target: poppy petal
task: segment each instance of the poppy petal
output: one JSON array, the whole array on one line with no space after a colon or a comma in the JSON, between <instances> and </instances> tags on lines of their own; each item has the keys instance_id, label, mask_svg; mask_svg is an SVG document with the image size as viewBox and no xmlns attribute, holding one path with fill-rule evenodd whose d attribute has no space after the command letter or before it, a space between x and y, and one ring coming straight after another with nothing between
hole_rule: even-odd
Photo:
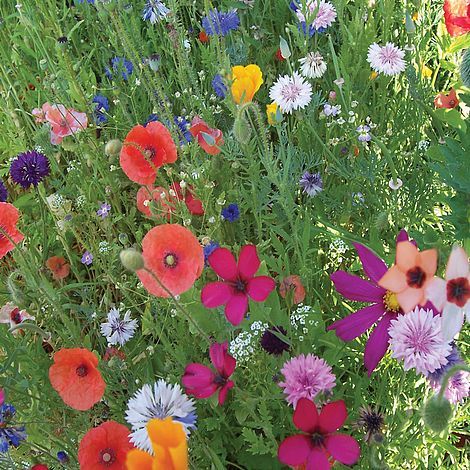
<instances>
[{"instance_id":1,"label":"poppy petal","mask_svg":"<svg viewBox=\"0 0 470 470\"><path fill-rule=\"evenodd\" d=\"M209 351L210 358L212 363L219 373L223 370L225 354L227 353L228 346L227 342L223 343L214 343L210 346Z\"/></svg>"},{"instance_id":2,"label":"poppy petal","mask_svg":"<svg viewBox=\"0 0 470 470\"><path fill-rule=\"evenodd\" d=\"M217 281L208 284L204 286L201 292L201 301L206 308L214 308L219 306L224 305L228 302L232 295L232 291L231 287L227 284L223 282Z\"/></svg>"},{"instance_id":3,"label":"poppy petal","mask_svg":"<svg viewBox=\"0 0 470 470\"><path fill-rule=\"evenodd\" d=\"M220 277L225 280L233 280L237 275L238 271L236 262L235 258L231 252L226 248L217 248L211 253L207 259L211 267L216 273Z\"/></svg>"},{"instance_id":4,"label":"poppy petal","mask_svg":"<svg viewBox=\"0 0 470 470\"><path fill-rule=\"evenodd\" d=\"M280 445L278 449L278 458L281 463L291 466L298 466L303 464L306 462L311 450L311 444L308 436L299 434L287 437Z\"/></svg>"},{"instance_id":5,"label":"poppy petal","mask_svg":"<svg viewBox=\"0 0 470 470\"><path fill-rule=\"evenodd\" d=\"M260 266L260 260L257 254L256 246L252 245L245 245L241 250L239 255L238 264L238 270L242 277L247 280L252 278L258 270Z\"/></svg>"},{"instance_id":6,"label":"poppy petal","mask_svg":"<svg viewBox=\"0 0 470 470\"><path fill-rule=\"evenodd\" d=\"M345 465L353 465L359 459L360 453L360 447L356 440L350 436L341 434L337 434L326 437L324 444L328 452L332 455L335 460L337 460Z\"/></svg>"},{"instance_id":7,"label":"poppy petal","mask_svg":"<svg viewBox=\"0 0 470 470\"><path fill-rule=\"evenodd\" d=\"M387 266L383 260L379 257L371 250L367 247L359 243L353 243L361 261L364 271L371 280L377 283L387 270Z\"/></svg>"},{"instance_id":8,"label":"poppy petal","mask_svg":"<svg viewBox=\"0 0 470 470\"><path fill-rule=\"evenodd\" d=\"M338 430L343 424L347 418L347 411L345 403L343 400L336 400L338 401L327 403L322 409L319 416L319 428L321 432L325 434L334 432Z\"/></svg>"},{"instance_id":9,"label":"poppy petal","mask_svg":"<svg viewBox=\"0 0 470 470\"><path fill-rule=\"evenodd\" d=\"M251 278L248 282L246 291L248 295L254 300L258 302L263 302L275 288L275 281L271 277L265 276L257 276L259 277Z\"/></svg>"},{"instance_id":10,"label":"poppy petal","mask_svg":"<svg viewBox=\"0 0 470 470\"><path fill-rule=\"evenodd\" d=\"M238 294L232 296L225 306L225 315L227 319L231 324L235 326L239 325L242 321L248 309L248 297L243 294Z\"/></svg>"},{"instance_id":11,"label":"poppy petal","mask_svg":"<svg viewBox=\"0 0 470 470\"><path fill-rule=\"evenodd\" d=\"M340 270L333 273L330 277L334 284L337 291L347 299L365 302L377 302L381 301L385 293L383 289L357 276L353 275L341 270Z\"/></svg>"},{"instance_id":12,"label":"poppy petal","mask_svg":"<svg viewBox=\"0 0 470 470\"><path fill-rule=\"evenodd\" d=\"M297 403L293 416L293 422L297 429L310 434L314 432L317 426L319 417L318 411L316 405L310 400L306 398L301 398Z\"/></svg>"}]
</instances>

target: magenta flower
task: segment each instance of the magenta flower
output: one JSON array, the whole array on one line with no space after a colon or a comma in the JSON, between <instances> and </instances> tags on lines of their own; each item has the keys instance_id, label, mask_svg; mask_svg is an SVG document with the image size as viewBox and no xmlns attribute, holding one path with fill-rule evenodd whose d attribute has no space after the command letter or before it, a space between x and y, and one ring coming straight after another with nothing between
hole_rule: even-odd
<instances>
[{"instance_id":1,"label":"magenta flower","mask_svg":"<svg viewBox=\"0 0 470 470\"><path fill-rule=\"evenodd\" d=\"M210 346L209 352L212 363L216 369L216 373L210 368L204 365L197 363L191 363L186 366L182 381L187 394L195 396L197 398L208 398L219 390L218 401L219 405L223 405L227 396L228 391L234 386L234 382L229 379L236 367L236 360L227 352L228 348L228 342L222 343L215 343Z\"/></svg>"},{"instance_id":2,"label":"magenta flower","mask_svg":"<svg viewBox=\"0 0 470 470\"><path fill-rule=\"evenodd\" d=\"M349 435L335 433L343 424L347 418L347 410L343 400L332 402L324 406L319 414L316 405L311 401L305 398L301 398L293 414L293 422L295 427L307 434L299 434L288 437L281 443L278 449L278 458L281 463L294 467L305 465L307 470L329 470L335 459L345 465L353 465L360 457L360 447L356 440Z\"/></svg>"},{"instance_id":3,"label":"magenta flower","mask_svg":"<svg viewBox=\"0 0 470 470\"><path fill-rule=\"evenodd\" d=\"M391 320L396 318L399 313L403 314L395 294L379 286L378 282L388 269L384 261L368 248L358 243L353 243L361 261L364 270L372 282L370 282L341 270L330 275L337 291L348 299L361 302L369 302L373 304L359 310L348 316L335 322L329 326L327 330L335 330L336 335L344 341L350 341L360 336L376 324L367 341L364 354L364 364L370 376L389 348L389 336L388 331ZM409 239L406 231L402 230L397 237L396 243Z\"/></svg>"},{"instance_id":4,"label":"magenta flower","mask_svg":"<svg viewBox=\"0 0 470 470\"><path fill-rule=\"evenodd\" d=\"M240 250L238 265L232 253L227 248L217 248L208 258L208 263L222 280L209 283L201 291L201 301L206 308L214 308L225 304L225 315L228 321L235 326L241 323L248 309L248 298L258 302L263 302L275 287L275 282L270 276L254 276L260 266L260 260L257 254L256 245L246 245Z\"/></svg>"}]
</instances>

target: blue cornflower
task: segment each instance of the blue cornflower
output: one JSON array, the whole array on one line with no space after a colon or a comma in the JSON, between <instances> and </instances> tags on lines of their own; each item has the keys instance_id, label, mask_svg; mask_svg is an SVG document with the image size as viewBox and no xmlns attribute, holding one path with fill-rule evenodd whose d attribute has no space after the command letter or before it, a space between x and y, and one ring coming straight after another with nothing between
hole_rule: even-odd
<instances>
[{"instance_id":1,"label":"blue cornflower","mask_svg":"<svg viewBox=\"0 0 470 470\"><path fill-rule=\"evenodd\" d=\"M143 10L142 16L143 20L147 20L154 24L164 18L170 13L170 9L167 8L164 3L159 0L147 0L146 4Z\"/></svg>"},{"instance_id":2,"label":"blue cornflower","mask_svg":"<svg viewBox=\"0 0 470 470\"><path fill-rule=\"evenodd\" d=\"M96 124L101 124L106 122L107 120L106 112L108 112L110 108L108 99L105 96L97 94L93 99L92 102L96 104L94 111L94 116Z\"/></svg>"},{"instance_id":3,"label":"blue cornflower","mask_svg":"<svg viewBox=\"0 0 470 470\"><path fill-rule=\"evenodd\" d=\"M9 425L16 413L16 410L14 406L9 404L3 404L0 408L0 453L4 453L8 452L10 446L18 447L21 441L25 440L27 437L24 426L11 426Z\"/></svg>"},{"instance_id":4,"label":"blue cornflower","mask_svg":"<svg viewBox=\"0 0 470 470\"><path fill-rule=\"evenodd\" d=\"M189 131L190 124L188 122L183 116L174 116L173 122L180 137L180 144L181 146L192 141L192 135ZM145 126L151 122L160 121L159 116L152 113L148 117L144 125ZM165 120L164 123L169 128L172 124L167 120Z\"/></svg>"},{"instance_id":5,"label":"blue cornflower","mask_svg":"<svg viewBox=\"0 0 470 470\"><path fill-rule=\"evenodd\" d=\"M223 79L221 75L220 74L216 74L213 79L212 82L212 86L214 90L214 91L218 97L224 99L226 95L227 91L227 87L223 81Z\"/></svg>"},{"instance_id":6,"label":"blue cornflower","mask_svg":"<svg viewBox=\"0 0 470 470\"><path fill-rule=\"evenodd\" d=\"M101 205L97 212L96 212L98 216L99 216L103 219L104 219L109 216L109 214L111 210L111 205L105 202L106 203L101 204Z\"/></svg>"},{"instance_id":7,"label":"blue cornflower","mask_svg":"<svg viewBox=\"0 0 470 470\"><path fill-rule=\"evenodd\" d=\"M26 189L32 185L36 187L45 177L49 175L50 171L49 161L45 155L34 150L21 153L12 161L10 168L10 174L13 181Z\"/></svg>"},{"instance_id":8,"label":"blue cornflower","mask_svg":"<svg viewBox=\"0 0 470 470\"><path fill-rule=\"evenodd\" d=\"M209 243L203 247L204 257L205 262L205 266L208 266L208 258L215 250L216 249L220 247L219 243L218 243L214 241L210 241L210 243Z\"/></svg>"},{"instance_id":9,"label":"blue cornflower","mask_svg":"<svg viewBox=\"0 0 470 470\"><path fill-rule=\"evenodd\" d=\"M150 114L144 124L144 127L151 122L159 121L158 115L157 115L153 113L151 114Z\"/></svg>"},{"instance_id":10,"label":"blue cornflower","mask_svg":"<svg viewBox=\"0 0 470 470\"><path fill-rule=\"evenodd\" d=\"M94 4L95 2L95 0L86 0L86 3L91 4ZM80 4L85 3L85 0L76 0L78 4Z\"/></svg>"},{"instance_id":11,"label":"blue cornflower","mask_svg":"<svg viewBox=\"0 0 470 470\"><path fill-rule=\"evenodd\" d=\"M221 214L224 220L226 220L230 222L234 222L240 218L240 213L238 205L234 203L232 203L222 209Z\"/></svg>"},{"instance_id":12,"label":"blue cornflower","mask_svg":"<svg viewBox=\"0 0 470 470\"><path fill-rule=\"evenodd\" d=\"M93 256L87 249L83 255L81 259L82 264L86 265L87 266L91 265L93 261Z\"/></svg>"},{"instance_id":13,"label":"blue cornflower","mask_svg":"<svg viewBox=\"0 0 470 470\"><path fill-rule=\"evenodd\" d=\"M216 9L212 9L207 16L202 19L202 26L206 33L206 34L210 36L215 35L219 35L226 36L230 31L238 29L240 22L238 15L236 10L232 10L226 13L220 12Z\"/></svg>"},{"instance_id":14,"label":"blue cornflower","mask_svg":"<svg viewBox=\"0 0 470 470\"><path fill-rule=\"evenodd\" d=\"M303 192L307 194L311 197L315 196L322 191L323 187L323 182L320 173L311 173L306 171L302 176L299 182L300 186L303 188Z\"/></svg>"},{"instance_id":15,"label":"blue cornflower","mask_svg":"<svg viewBox=\"0 0 470 470\"><path fill-rule=\"evenodd\" d=\"M60 463L68 463L70 459L69 458L68 454L64 451L58 451L57 454L57 459L58 459Z\"/></svg>"},{"instance_id":16,"label":"blue cornflower","mask_svg":"<svg viewBox=\"0 0 470 470\"><path fill-rule=\"evenodd\" d=\"M113 79L115 74L120 74L124 80L128 80L129 76L133 73L134 68L132 62L123 57L113 57L110 63L110 67L105 67L105 74L109 79Z\"/></svg>"},{"instance_id":17,"label":"blue cornflower","mask_svg":"<svg viewBox=\"0 0 470 470\"><path fill-rule=\"evenodd\" d=\"M6 201L8 197L8 192L3 182L3 181L0 180L0 202L6 202Z\"/></svg>"},{"instance_id":18,"label":"blue cornflower","mask_svg":"<svg viewBox=\"0 0 470 470\"><path fill-rule=\"evenodd\" d=\"M457 364L462 364L465 362L461 358L457 347L455 343L451 343L452 349L450 353L446 358L448 362L444 365L443 365L438 369L431 373L428 373L427 377L432 383L440 384L444 376L448 370L452 367Z\"/></svg>"}]
</instances>

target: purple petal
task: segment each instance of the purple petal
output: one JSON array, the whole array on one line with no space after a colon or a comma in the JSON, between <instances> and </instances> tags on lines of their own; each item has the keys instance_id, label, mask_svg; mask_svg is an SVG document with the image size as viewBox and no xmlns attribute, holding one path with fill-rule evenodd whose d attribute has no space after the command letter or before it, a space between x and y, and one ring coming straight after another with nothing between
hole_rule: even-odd
<instances>
[{"instance_id":1,"label":"purple petal","mask_svg":"<svg viewBox=\"0 0 470 470\"><path fill-rule=\"evenodd\" d=\"M402 229L397 236L396 240L396 244L397 244L402 241L409 241L415 246L417 246L417 244L415 240L410 240L408 234L406 230Z\"/></svg>"},{"instance_id":2,"label":"purple petal","mask_svg":"<svg viewBox=\"0 0 470 470\"><path fill-rule=\"evenodd\" d=\"M377 283L385 273L388 268L384 261L379 257L371 250L365 246L361 244L357 243L353 243L361 261L364 271L371 280Z\"/></svg>"},{"instance_id":3,"label":"purple petal","mask_svg":"<svg viewBox=\"0 0 470 470\"><path fill-rule=\"evenodd\" d=\"M337 291L349 300L353 300L365 302L377 302L381 301L385 293L384 289L367 281L362 279L359 277L340 270L333 273L330 277L334 283Z\"/></svg>"},{"instance_id":4,"label":"purple petal","mask_svg":"<svg viewBox=\"0 0 470 470\"><path fill-rule=\"evenodd\" d=\"M364 364L368 371L368 375L370 376L387 351L389 344L389 336L388 331L391 320L397 317L397 314L393 313L386 313L372 332L366 344L364 356Z\"/></svg>"},{"instance_id":5,"label":"purple petal","mask_svg":"<svg viewBox=\"0 0 470 470\"><path fill-rule=\"evenodd\" d=\"M383 303L377 303L359 310L348 316L335 322L327 328L330 330L334 330L337 336L344 341L349 341L361 335L370 328L373 324L377 322L381 316L385 313L385 309Z\"/></svg>"}]
</instances>

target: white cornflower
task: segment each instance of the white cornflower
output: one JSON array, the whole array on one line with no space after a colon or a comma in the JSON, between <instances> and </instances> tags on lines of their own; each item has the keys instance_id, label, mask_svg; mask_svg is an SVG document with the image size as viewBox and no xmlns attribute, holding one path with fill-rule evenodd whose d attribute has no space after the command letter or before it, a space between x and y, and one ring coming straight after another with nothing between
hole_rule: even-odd
<instances>
[{"instance_id":1,"label":"white cornflower","mask_svg":"<svg viewBox=\"0 0 470 470\"><path fill-rule=\"evenodd\" d=\"M385 46L381 46L375 43L369 46L367 60L370 64L372 69L378 73L382 73L391 76L398 74L404 71L407 63L404 61L405 52L392 43L388 42Z\"/></svg>"},{"instance_id":2,"label":"white cornflower","mask_svg":"<svg viewBox=\"0 0 470 470\"><path fill-rule=\"evenodd\" d=\"M302 65L301 70L302 75L308 78L319 78L323 76L327 69L327 66L324 60L322 55L318 52L309 52L306 57L299 59L299 61Z\"/></svg>"},{"instance_id":3,"label":"white cornflower","mask_svg":"<svg viewBox=\"0 0 470 470\"><path fill-rule=\"evenodd\" d=\"M303 109L311 102L312 89L311 85L303 80L305 79L297 72L294 72L292 76L286 75L279 77L270 90L269 95L272 101L274 101L279 107L282 113L290 114L294 110Z\"/></svg>"},{"instance_id":4,"label":"white cornflower","mask_svg":"<svg viewBox=\"0 0 470 470\"><path fill-rule=\"evenodd\" d=\"M121 317L120 310L112 307L107 316L107 322L102 323L100 328L102 335L106 337L109 345L114 345L118 344L122 346L135 335L134 334L137 327L137 320L130 318L131 311L127 310L122 320Z\"/></svg>"},{"instance_id":5,"label":"white cornflower","mask_svg":"<svg viewBox=\"0 0 470 470\"><path fill-rule=\"evenodd\" d=\"M400 178L396 178L396 180L395 181L392 177L389 182L389 185L390 189L395 190L397 190L401 188L403 184L403 182Z\"/></svg>"},{"instance_id":6,"label":"white cornflower","mask_svg":"<svg viewBox=\"0 0 470 470\"><path fill-rule=\"evenodd\" d=\"M189 435L191 429L196 428L196 423L197 417L195 410L194 401L184 394L181 388L178 384L173 385L167 384L164 380L160 380L152 386L147 384L137 391L134 395L128 402L126 413L126 420L131 426L133 432L130 435L130 440L137 448L153 454L152 444L149 438L146 426L151 419L164 419L170 416L176 421L181 423L187 435Z\"/></svg>"}]
</instances>

